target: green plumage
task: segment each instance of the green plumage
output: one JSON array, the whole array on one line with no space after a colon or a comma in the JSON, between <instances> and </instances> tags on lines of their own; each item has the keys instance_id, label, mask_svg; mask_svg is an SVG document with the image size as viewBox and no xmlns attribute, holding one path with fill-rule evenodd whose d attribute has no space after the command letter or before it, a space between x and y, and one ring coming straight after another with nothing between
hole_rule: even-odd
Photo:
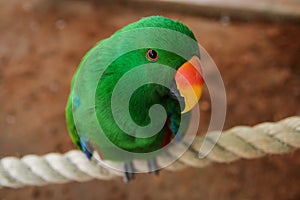
<instances>
[{"instance_id":1,"label":"green plumage","mask_svg":"<svg viewBox=\"0 0 300 200\"><path fill-rule=\"evenodd\" d=\"M129 104L129 112L132 120L138 125L142 127L154 122L149 118L149 109L155 104L159 104L164 107L167 115L167 120L161 130L156 134L150 137L141 138L126 134L118 125L115 121L112 109L112 98L114 89L119 80L132 70L141 67L138 75L132 78L149 79L157 79L151 72L148 66L140 67L151 62L146 58L145 54L149 48L153 48L157 51L159 58L155 64L159 78L171 87L175 73L163 73L159 70L159 66L168 66L176 70L190 57L194 55L199 55L198 46L186 42L191 39L195 41L194 35L186 26L179 22L166 18L158 16L144 18L137 22L131 24L118 31L109 38L101 41L86 54L79 66L76 73L73 78L70 95L66 107L66 117L68 129L71 137L76 146L85 152L95 150L101 152L105 159L124 161L134 159L123 154L118 150L112 150L111 144L104 139L104 136L119 149L135 153L146 153L158 150L164 145L166 134L171 131L174 135L179 134L184 134L187 125L183 126L178 132L180 121L184 121L186 125L189 120L189 114L182 115L179 101L168 96L170 91L167 87L155 83L149 83L142 86L135 90L130 99ZM183 34L187 37L187 41L180 41L171 35L165 33L159 29L168 29ZM127 117L122 118L123 114L121 110L116 112L123 124L129 124ZM137 37L131 36L140 31L144 31L141 37ZM119 100L121 105L123 101L122 97L126 95L120 94ZM173 52L172 49L179 50L182 55ZM167 48L155 48L156 44ZM101 131L98 130L97 123L101 125ZM128 31L134 32L132 34L126 35ZM158 28L157 32L152 28ZM142 157L144 160L149 158ZM124 33L127 37L123 37Z\"/></svg>"}]
</instances>

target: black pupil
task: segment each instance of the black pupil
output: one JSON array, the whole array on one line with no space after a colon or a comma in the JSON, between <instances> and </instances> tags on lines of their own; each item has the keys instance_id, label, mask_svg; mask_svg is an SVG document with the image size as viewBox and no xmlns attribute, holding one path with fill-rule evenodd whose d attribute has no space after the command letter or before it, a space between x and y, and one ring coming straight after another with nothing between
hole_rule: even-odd
<instances>
[{"instance_id":1,"label":"black pupil","mask_svg":"<svg viewBox=\"0 0 300 200\"><path fill-rule=\"evenodd\" d=\"M152 59L156 59L157 57L157 52L154 50L149 50L149 57Z\"/></svg>"}]
</instances>

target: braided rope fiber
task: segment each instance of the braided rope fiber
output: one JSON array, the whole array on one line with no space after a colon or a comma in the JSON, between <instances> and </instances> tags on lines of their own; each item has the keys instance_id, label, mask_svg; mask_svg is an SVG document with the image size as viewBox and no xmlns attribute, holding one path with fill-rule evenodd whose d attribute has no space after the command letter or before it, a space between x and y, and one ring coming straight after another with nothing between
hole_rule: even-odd
<instances>
[{"instance_id":1,"label":"braided rope fiber","mask_svg":"<svg viewBox=\"0 0 300 200\"><path fill-rule=\"evenodd\" d=\"M214 136L218 133L211 132L207 134L206 139L216 144L209 154L203 158L199 158L199 150L205 138L203 137L196 137L189 149L174 163L164 169L174 171L190 166L195 167L203 167L215 162L220 163L228 163L240 159L253 159L262 157L268 154L281 154L293 151L300 148L300 117L290 117L275 123L262 123L252 127L246 126L238 126L223 132L217 141ZM84 182L93 179L97 179L108 180L122 175L122 173L100 166L95 160L89 161L81 151L77 150L72 150L64 154L50 153L42 156L32 155L27 155L20 159L15 157L5 157L0 160L0 187L4 187L19 188L28 185L40 186L48 184L59 183L64 183L72 181ZM144 170L147 166L143 161L135 161L134 164L137 171ZM162 158L158 157L157 162L159 166L166 162L167 157ZM178 143L175 148L181 148L182 143ZM173 151L169 151L171 157Z\"/></svg>"}]
</instances>

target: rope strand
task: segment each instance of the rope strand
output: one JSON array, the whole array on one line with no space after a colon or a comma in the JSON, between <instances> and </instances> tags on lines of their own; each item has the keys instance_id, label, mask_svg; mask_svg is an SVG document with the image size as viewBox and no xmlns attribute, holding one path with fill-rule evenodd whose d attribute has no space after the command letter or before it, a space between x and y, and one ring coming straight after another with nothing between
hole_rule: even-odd
<instances>
[{"instance_id":1,"label":"rope strand","mask_svg":"<svg viewBox=\"0 0 300 200\"><path fill-rule=\"evenodd\" d=\"M175 171L189 166L194 167L204 167L214 162L221 163L227 163L241 159L253 159L262 157L268 154L281 154L293 151L300 148L300 117L294 116L275 123L262 123L253 127L245 126L238 126L223 132L217 141L214 132L208 134L206 138L210 141L217 143L205 158L199 158L199 150L205 138L203 137L196 137L192 144L184 154L174 163L165 169ZM84 182L95 178L97 179L108 180L122 175L122 174L101 166L95 161L89 161L81 151L77 150L72 150L64 154L54 153L50 153L43 156L31 155L27 155L20 159L13 157L5 157L0 160L0 187L4 187L19 188L27 185L42 186L47 184L60 183L64 183L72 181ZM135 165L138 171L144 170L147 166L140 161L135 161ZM163 165L169 157L158 157L157 161L158 165ZM185 143L179 143L175 148L182 148ZM172 156L171 151L169 151L171 158Z\"/></svg>"}]
</instances>

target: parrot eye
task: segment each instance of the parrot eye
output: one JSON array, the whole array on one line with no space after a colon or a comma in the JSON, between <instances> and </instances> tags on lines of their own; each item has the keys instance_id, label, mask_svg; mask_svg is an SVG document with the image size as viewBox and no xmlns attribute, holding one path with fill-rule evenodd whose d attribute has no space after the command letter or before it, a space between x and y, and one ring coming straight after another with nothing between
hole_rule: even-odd
<instances>
[{"instance_id":1,"label":"parrot eye","mask_svg":"<svg viewBox=\"0 0 300 200\"><path fill-rule=\"evenodd\" d=\"M157 51L156 51L152 49L148 49L146 55L147 59L152 62L156 62L158 59L158 55Z\"/></svg>"}]
</instances>

